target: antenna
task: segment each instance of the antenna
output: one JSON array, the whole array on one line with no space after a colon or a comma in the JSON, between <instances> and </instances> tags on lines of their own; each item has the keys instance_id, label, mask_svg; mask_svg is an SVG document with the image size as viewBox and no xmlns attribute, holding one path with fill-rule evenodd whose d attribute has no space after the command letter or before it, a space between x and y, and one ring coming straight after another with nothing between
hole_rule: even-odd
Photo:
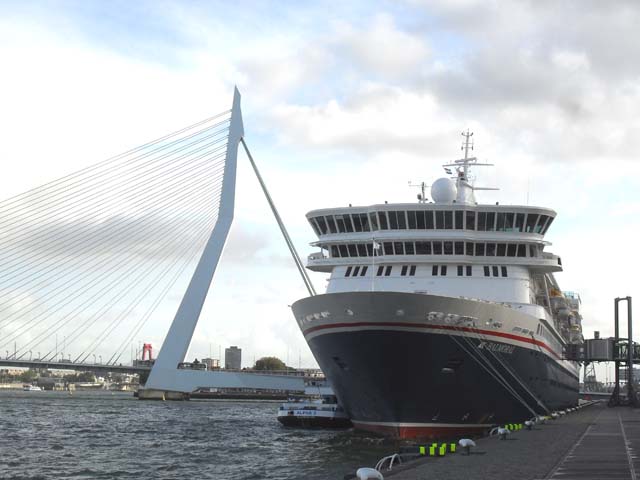
<instances>
[{"instance_id":1,"label":"antenna","mask_svg":"<svg viewBox=\"0 0 640 480\"><path fill-rule=\"evenodd\" d=\"M472 140L470 143L470 139L473 135L473 132L469 132L468 128L466 132L461 132L461 135L465 137L465 141L463 143L460 150L464 150L464 158L467 159L469 150L470 148L473 152L474 146L474 144Z\"/></svg>"},{"instance_id":2,"label":"antenna","mask_svg":"<svg viewBox=\"0 0 640 480\"><path fill-rule=\"evenodd\" d=\"M421 189L421 194L418 194L418 197L419 203L425 203L427 202L426 193L426 188L429 186L423 182L416 184L409 181L408 184L411 187L416 187Z\"/></svg>"}]
</instances>

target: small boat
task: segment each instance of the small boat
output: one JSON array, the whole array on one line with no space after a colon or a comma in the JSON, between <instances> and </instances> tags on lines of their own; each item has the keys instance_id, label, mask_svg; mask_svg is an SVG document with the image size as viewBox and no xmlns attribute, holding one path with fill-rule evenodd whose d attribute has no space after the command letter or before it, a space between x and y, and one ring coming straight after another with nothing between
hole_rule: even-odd
<instances>
[{"instance_id":1,"label":"small boat","mask_svg":"<svg viewBox=\"0 0 640 480\"><path fill-rule=\"evenodd\" d=\"M335 428L348 428L352 427L352 423L343 408L339 405L336 397L330 387L326 385L317 385L307 386L304 396L292 397L280 406L277 418L279 422L285 426L308 427Z\"/></svg>"},{"instance_id":2,"label":"small boat","mask_svg":"<svg viewBox=\"0 0 640 480\"><path fill-rule=\"evenodd\" d=\"M42 391L43 389L41 387L30 384L24 384L23 387L23 391Z\"/></svg>"}]
</instances>

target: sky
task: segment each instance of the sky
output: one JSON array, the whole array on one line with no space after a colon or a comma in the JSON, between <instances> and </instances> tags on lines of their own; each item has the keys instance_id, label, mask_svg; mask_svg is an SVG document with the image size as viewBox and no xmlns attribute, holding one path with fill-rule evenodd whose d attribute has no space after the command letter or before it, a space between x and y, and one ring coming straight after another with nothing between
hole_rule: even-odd
<instances>
[{"instance_id":1,"label":"sky","mask_svg":"<svg viewBox=\"0 0 640 480\"><path fill-rule=\"evenodd\" d=\"M565 272L556 275L563 289L580 292L585 336L591 338L594 330L612 335L613 297L631 295L638 298L636 237L640 231L640 164L636 153L640 127L640 49L637 30L640 8L635 1L601 2L434 0L328 2L16 1L0 1L0 162L0 198L9 197L229 108L235 84L241 91L246 140L301 256L313 253L314 234L304 218L306 211L325 207L414 201L416 192L407 182L431 182L443 174L441 165L459 157L462 129L474 131L475 155L496 165L477 172L477 185L501 188L496 192L479 192L480 202L551 206L559 215L545 238L553 244L546 249L562 256ZM243 348L243 366L250 366L257 357L274 354L294 366L316 366L288 306L307 294L243 152L239 156L236 214L229 240L188 354L201 358L233 344ZM181 294L176 290L153 325L142 331L138 340L160 345ZM317 290L325 290L325 275L311 275Z\"/></svg>"}]
</instances>

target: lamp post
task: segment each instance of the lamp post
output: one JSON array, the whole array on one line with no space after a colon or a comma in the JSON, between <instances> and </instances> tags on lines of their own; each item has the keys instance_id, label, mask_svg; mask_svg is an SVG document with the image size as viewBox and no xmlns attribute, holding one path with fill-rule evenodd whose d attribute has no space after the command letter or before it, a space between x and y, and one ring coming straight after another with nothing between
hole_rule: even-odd
<instances>
[{"instance_id":1,"label":"lamp post","mask_svg":"<svg viewBox=\"0 0 640 480\"><path fill-rule=\"evenodd\" d=\"M97 355L93 354L94 362L94 364L98 363L96 361L96 356Z\"/></svg>"},{"instance_id":2,"label":"lamp post","mask_svg":"<svg viewBox=\"0 0 640 480\"><path fill-rule=\"evenodd\" d=\"M33 360L32 359L32 352L33 351L29 350L29 361Z\"/></svg>"},{"instance_id":3,"label":"lamp post","mask_svg":"<svg viewBox=\"0 0 640 480\"><path fill-rule=\"evenodd\" d=\"M99 357L100 362L98 363L102 364L102 357L100 354Z\"/></svg>"}]
</instances>

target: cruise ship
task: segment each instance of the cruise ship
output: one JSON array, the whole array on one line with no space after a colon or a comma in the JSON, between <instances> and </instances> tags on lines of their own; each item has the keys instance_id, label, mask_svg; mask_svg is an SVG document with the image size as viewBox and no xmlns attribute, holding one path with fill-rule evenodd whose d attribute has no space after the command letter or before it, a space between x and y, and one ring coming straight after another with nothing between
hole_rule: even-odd
<instances>
[{"instance_id":1,"label":"cruise ship","mask_svg":"<svg viewBox=\"0 0 640 480\"><path fill-rule=\"evenodd\" d=\"M582 342L579 294L561 291L554 274L562 271L561 257L546 250L550 245L544 237L556 218L555 210L541 207L477 203L474 192L484 189L475 186L469 174L474 167L489 166L468 155L472 147L468 130L463 143L464 158L443 165L447 175L433 182L428 200L424 186L417 202L314 210L306 216L319 240L311 244L320 249L308 257L307 269L330 274L326 292L299 300L292 305L293 314L322 371L326 375L355 428L403 439L420 438L452 438L459 435L480 435L497 424L517 422L578 404L579 364L562 358L567 344Z\"/></svg>"}]
</instances>

